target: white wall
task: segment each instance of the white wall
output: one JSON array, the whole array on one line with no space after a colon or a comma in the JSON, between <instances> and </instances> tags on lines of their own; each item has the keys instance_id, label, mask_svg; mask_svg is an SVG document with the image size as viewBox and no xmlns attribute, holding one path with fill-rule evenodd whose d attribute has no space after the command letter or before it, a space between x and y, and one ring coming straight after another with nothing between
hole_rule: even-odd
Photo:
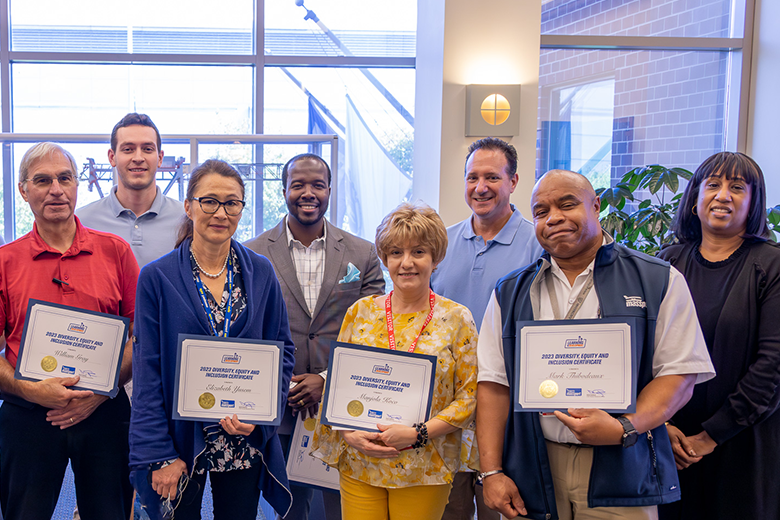
<instances>
[{"instance_id":1,"label":"white wall","mask_svg":"<svg viewBox=\"0 0 780 520\"><path fill-rule=\"evenodd\" d=\"M780 32L776 29L780 18L780 2L776 0L756 0L756 13L753 43L753 65L752 70L749 115L749 126L746 152L760 165L765 175L767 186L767 207L780 204L780 167L778 167L778 142L780 138L780 96L777 91L780 84Z\"/></svg>"},{"instance_id":2,"label":"white wall","mask_svg":"<svg viewBox=\"0 0 780 520\"><path fill-rule=\"evenodd\" d=\"M534 181L540 44L541 2L534 0L425 0L418 3L418 42L414 169L415 173L414 195L437 208L445 223L449 225L469 217L470 211L464 200L463 170L468 145L477 138L465 138L465 84L522 84L520 135L509 141L516 147L519 156L518 169L520 180L512 200L525 217L529 216L529 200Z\"/></svg>"}]
</instances>

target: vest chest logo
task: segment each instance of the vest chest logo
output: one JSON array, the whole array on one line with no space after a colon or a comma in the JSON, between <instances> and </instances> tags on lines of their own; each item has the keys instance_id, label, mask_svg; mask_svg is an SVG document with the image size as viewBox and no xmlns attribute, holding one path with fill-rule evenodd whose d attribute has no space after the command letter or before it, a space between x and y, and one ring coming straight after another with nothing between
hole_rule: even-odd
<instances>
[{"instance_id":1,"label":"vest chest logo","mask_svg":"<svg viewBox=\"0 0 780 520\"><path fill-rule=\"evenodd\" d=\"M626 307L635 307L646 308L646 302L639 296L628 296L624 295L626 302Z\"/></svg>"}]
</instances>

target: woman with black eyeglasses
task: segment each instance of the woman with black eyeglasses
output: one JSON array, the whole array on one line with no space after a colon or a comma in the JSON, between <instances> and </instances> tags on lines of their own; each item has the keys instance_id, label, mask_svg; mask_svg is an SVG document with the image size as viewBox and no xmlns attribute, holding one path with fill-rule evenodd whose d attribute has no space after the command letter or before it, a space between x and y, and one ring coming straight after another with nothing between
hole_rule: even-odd
<instances>
[{"instance_id":1,"label":"woman with black eyeglasses","mask_svg":"<svg viewBox=\"0 0 780 520\"><path fill-rule=\"evenodd\" d=\"M185 203L186 218L180 229L176 250L143 268L138 284L134 352L134 396L130 432L131 478L150 517L199 518L206 475L210 475L215 519L256 519L260 493L283 517L291 503L281 448L274 427L257 426L239 421L236 415L224 417L218 424L172 419L179 333L280 341L284 343L282 389L285 399L294 361L293 347L282 293L270 262L232 240L243 211L244 184L238 172L224 161L208 160L191 173Z\"/></svg>"}]
</instances>

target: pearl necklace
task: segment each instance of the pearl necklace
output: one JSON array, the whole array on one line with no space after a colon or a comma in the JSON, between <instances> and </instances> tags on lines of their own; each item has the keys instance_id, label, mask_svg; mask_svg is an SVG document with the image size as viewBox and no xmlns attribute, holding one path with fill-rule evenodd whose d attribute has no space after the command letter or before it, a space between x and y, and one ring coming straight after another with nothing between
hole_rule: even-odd
<instances>
[{"instance_id":1,"label":"pearl necklace","mask_svg":"<svg viewBox=\"0 0 780 520\"><path fill-rule=\"evenodd\" d=\"M203 273L207 277L215 279L222 275L226 268L229 256L230 256L230 250L228 253L223 264L222 269L218 273L214 274L208 272L201 267L191 247L190 249L191 253L195 261L196 265L202 274Z\"/></svg>"}]
</instances>

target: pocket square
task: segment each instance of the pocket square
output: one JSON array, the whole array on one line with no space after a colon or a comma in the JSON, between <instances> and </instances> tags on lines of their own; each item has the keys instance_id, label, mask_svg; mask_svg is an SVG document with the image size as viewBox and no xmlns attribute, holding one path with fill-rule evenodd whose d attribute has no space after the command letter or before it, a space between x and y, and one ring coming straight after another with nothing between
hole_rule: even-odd
<instances>
[{"instance_id":1,"label":"pocket square","mask_svg":"<svg viewBox=\"0 0 780 520\"><path fill-rule=\"evenodd\" d=\"M360 280L360 273L359 269L355 265L350 262L347 267L347 272L344 278L342 278L338 283L340 284L349 283Z\"/></svg>"}]
</instances>

